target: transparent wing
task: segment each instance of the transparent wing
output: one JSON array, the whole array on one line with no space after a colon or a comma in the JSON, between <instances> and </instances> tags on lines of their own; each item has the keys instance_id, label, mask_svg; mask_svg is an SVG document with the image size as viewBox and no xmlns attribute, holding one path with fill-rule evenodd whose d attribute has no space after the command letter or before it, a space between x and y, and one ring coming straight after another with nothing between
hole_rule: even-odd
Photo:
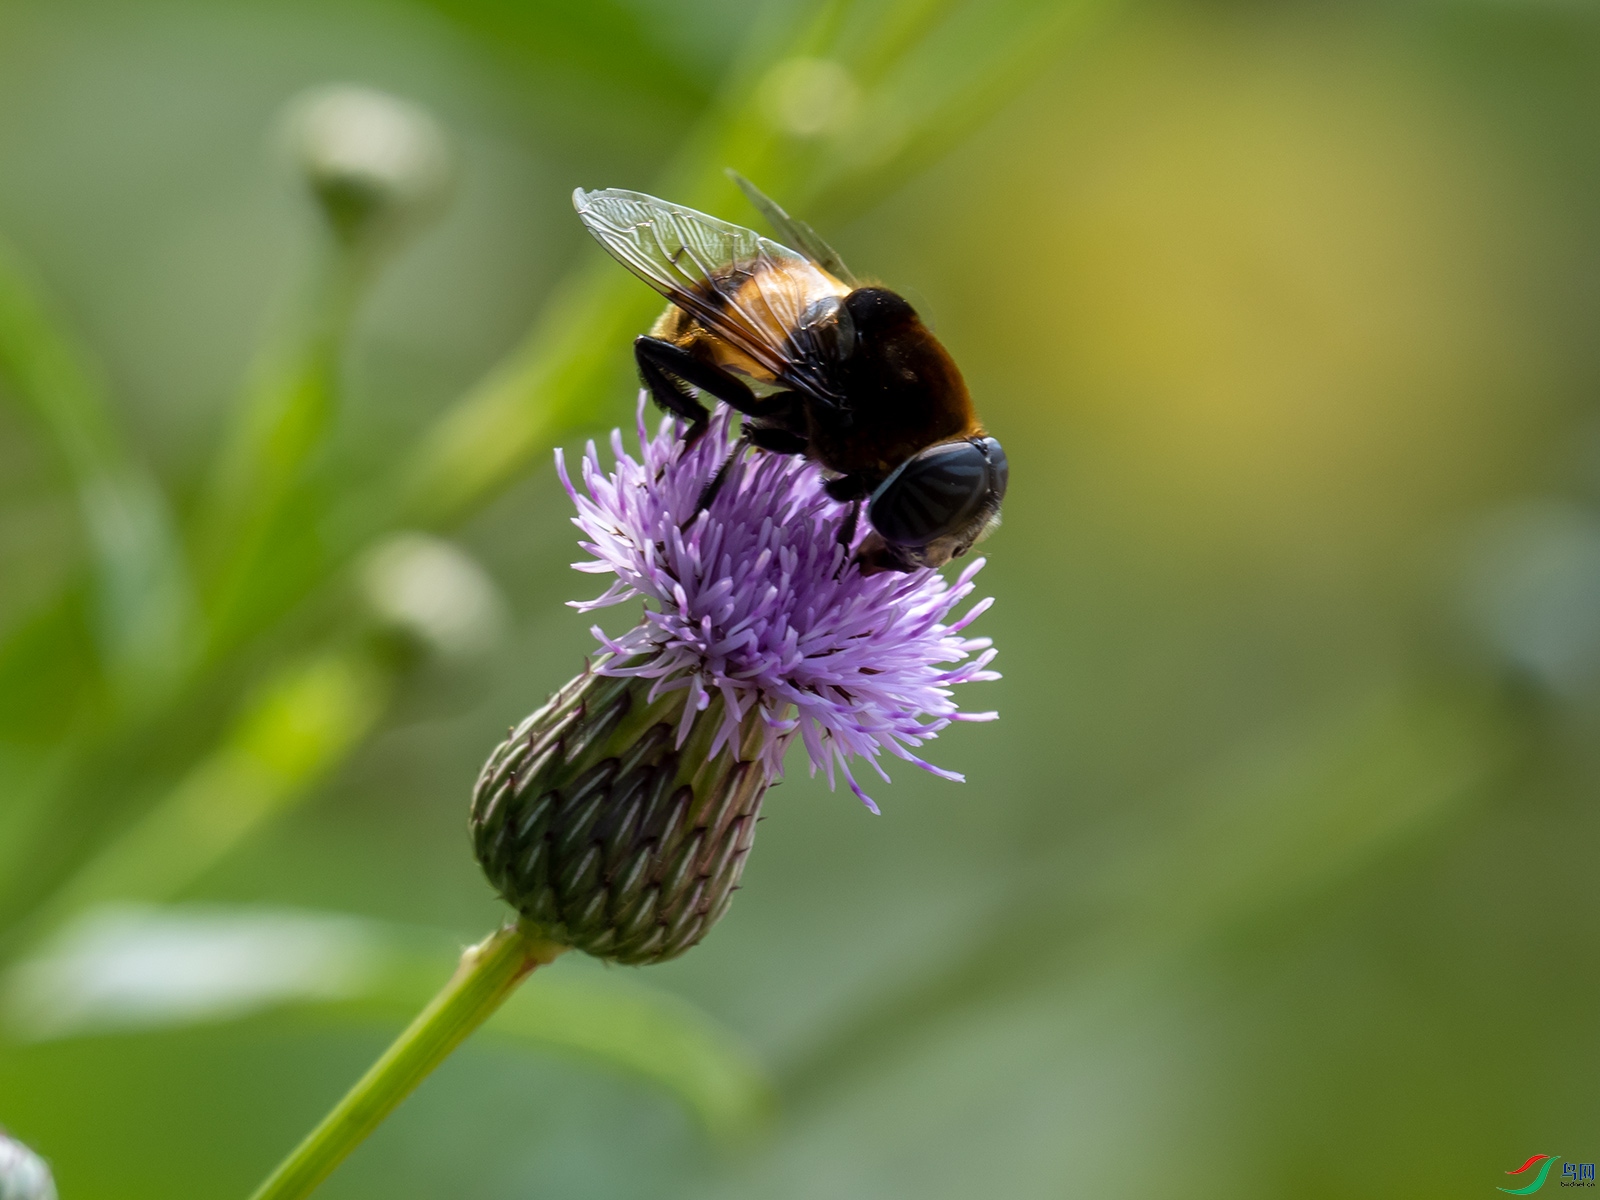
<instances>
[{"instance_id":1,"label":"transparent wing","mask_svg":"<svg viewBox=\"0 0 1600 1200\"><path fill-rule=\"evenodd\" d=\"M613 256L681 308L786 383L826 391L825 381L809 379L793 339L794 332L816 323L819 303L848 293L849 289L802 255L744 228L645 194L617 189L588 191L574 191L574 205L585 227Z\"/></svg>"},{"instance_id":2,"label":"transparent wing","mask_svg":"<svg viewBox=\"0 0 1600 1200\"><path fill-rule=\"evenodd\" d=\"M826 272L852 286L857 285L857 280L838 254L809 224L792 217L774 201L736 171L728 169L726 174L744 193L753 206L759 211L778 234Z\"/></svg>"}]
</instances>

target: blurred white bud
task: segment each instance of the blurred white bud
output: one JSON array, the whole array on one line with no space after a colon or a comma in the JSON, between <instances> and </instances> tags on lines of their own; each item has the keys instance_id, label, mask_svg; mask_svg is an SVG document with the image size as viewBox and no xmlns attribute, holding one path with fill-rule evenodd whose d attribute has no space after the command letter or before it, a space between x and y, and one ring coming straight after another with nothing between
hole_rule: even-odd
<instances>
[{"instance_id":1,"label":"blurred white bud","mask_svg":"<svg viewBox=\"0 0 1600 1200\"><path fill-rule=\"evenodd\" d=\"M1556 692L1580 692L1600 678L1600 517L1570 503L1544 501L1516 505L1492 516L1475 536L1469 568L1467 600L1469 614L1483 636L1507 661Z\"/></svg>"},{"instance_id":2,"label":"blurred white bud","mask_svg":"<svg viewBox=\"0 0 1600 1200\"><path fill-rule=\"evenodd\" d=\"M491 577L466 552L448 541L420 533L401 533L386 539L367 556L360 573L362 589L370 607L382 620L415 636L445 658L462 658L484 653L500 641L508 624L507 610Z\"/></svg>"},{"instance_id":3,"label":"blurred white bud","mask_svg":"<svg viewBox=\"0 0 1600 1200\"><path fill-rule=\"evenodd\" d=\"M26 1146L0 1133L0 1200L57 1200L57 1192L50 1172L44 1161Z\"/></svg>"},{"instance_id":4,"label":"blurred white bud","mask_svg":"<svg viewBox=\"0 0 1600 1200\"><path fill-rule=\"evenodd\" d=\"M374 89L343 85L316 89L292 103L289 125L292 144L299 165L335 231L347 241L434 215L441 209L453 180L453 154L442 126L421 107Z\"/></svg>"},{"instance_id":5,"label":"blurred white bud","mask_svg":"<svg viewBox=\"0 0 1600 1200\"><path fill-rule=\"evenodd\" d=\"M773 67L760 86L761 109L776 128L798 137L814 137L841 129L848 124L858 109L861 97L860 89L843 65L830 59L798 57L781 61Z\"/></svg>"}]
</instances>

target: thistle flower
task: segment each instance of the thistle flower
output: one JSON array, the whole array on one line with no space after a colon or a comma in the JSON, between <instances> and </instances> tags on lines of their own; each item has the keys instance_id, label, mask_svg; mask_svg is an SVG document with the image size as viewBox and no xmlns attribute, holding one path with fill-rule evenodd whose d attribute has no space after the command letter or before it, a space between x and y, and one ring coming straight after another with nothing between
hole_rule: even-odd
<instances>
[{"instance_id":1,"label":"thistle flower","mask_svg":"<svg viewBox=\"0 0 1600 1200\"><path fill-rule=\"evenodd\" d=\"M729 455L731 413L721 408L702 439L686 447L680 425L664 420L651 438L640 402L638 459L626 453L620 431L612 435L615 468L607 472L591 442L575 485L559 453L556 461L591 558L576 569L616 577L602 595L574 606L585 612L643 597L644 620L619 638L594 630L602 652L590 667L517 728L489 759L475 791L472 822L477 855L502 896L550 938L619 962L660 962L693 946L725 912L750 848L762 798L796 739L832 785L839 776L874 811L850 765L863 758L887 780L881 759L890 754L951 780L961 777L927 763L915 751L955 720L993 720L995 713L960 713L951 695L954 684L996 679L989 640L963 634L988 600L954 617L983 561L977 560L952 584L932 570L863 576L837 538L846 510L824 494L821 469L798 458L737 448L711 505L697 513L699 498Z\"/></svg>"},{"instance_id":2,"label":"thistle flower","mask_svg":"<svg viewBox=\"0 0 1600 1200\"><path fill-rule=\"evenodd\" d=\"M56 1200L57 1192L49 1169L42 1159L26 1146L0 1132L0 1200Z\"/></svg>"}]
</instances>

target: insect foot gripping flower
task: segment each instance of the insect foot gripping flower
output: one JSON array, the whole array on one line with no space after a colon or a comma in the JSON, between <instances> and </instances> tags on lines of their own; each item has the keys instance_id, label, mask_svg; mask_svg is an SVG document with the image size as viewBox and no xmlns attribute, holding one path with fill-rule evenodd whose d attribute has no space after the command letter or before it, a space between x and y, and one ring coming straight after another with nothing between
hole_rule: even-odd
<instances>
[{"instance_id":1,"label":"insect foot gripping flower","mask_svg":"<svg viewBox=\"0 0 1600 1200\"><path fill-rule=\"evenodd\" d=\"M670 420L649 438L641 404L637 461L613 434L614 470L607 474L592 443L581 465L581 490L557 461L592 559L576 569L616 577L600 598L574 606L585 611L644 597L643 622L618 639L594 630L603 650L592 665L517 727L489 759L476 788L471 820L477 857L504 898L551 939L621 963L648 963L672 958L697 943L726 911L753 840L761 800L795 738L832 783L838 774L874 812L851 771L850 759L864 758L887 780L879 759L887 752L946 778L961 778L924 762L914 750L955 720L989 720L995 713L960 714L950 694L954 684L995 679L989 641L962 634L988 600L951 619L983 561L974 561L953 585L932 570L863 576L838 538L847 509L824 494L821 469L799 458L751 450L741 441L729 459L730 415L724 408L692 448ZM701 499L726 462L720 486L702 512Z\"/></svg>"},{"instance_id":2,"label":"insect foot gripping flower","mask_svg":"<svg viewBox=\"0 0 1600 1200\"><path fill-rule=\"evenodd\" d=\"M50 1172L44 1161L23 1144L0 1133L0 1200L57 1200L57 1192Z\"/></svg>"}]
</instances>

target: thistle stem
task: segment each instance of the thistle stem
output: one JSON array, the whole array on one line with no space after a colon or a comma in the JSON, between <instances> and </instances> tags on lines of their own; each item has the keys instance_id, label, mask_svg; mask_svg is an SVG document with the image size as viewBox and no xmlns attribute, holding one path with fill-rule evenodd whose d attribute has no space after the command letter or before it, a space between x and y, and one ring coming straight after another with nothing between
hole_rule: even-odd
<instances>
[{"instance_id":1,"label":"thistle stem","mask_svg":"<svg viewBox=\"0 0 1600 1200\"><path fill-rule=\"evenodd\" d=\"M252 1200L298 1200L309 1195L439 1064L500 1006L536 967L547 964L568 948L541 938L533 928L512 923L464 952L455 974L423 1011L335 1107L253 1194Z\"/></svg>"}]
</instances>

